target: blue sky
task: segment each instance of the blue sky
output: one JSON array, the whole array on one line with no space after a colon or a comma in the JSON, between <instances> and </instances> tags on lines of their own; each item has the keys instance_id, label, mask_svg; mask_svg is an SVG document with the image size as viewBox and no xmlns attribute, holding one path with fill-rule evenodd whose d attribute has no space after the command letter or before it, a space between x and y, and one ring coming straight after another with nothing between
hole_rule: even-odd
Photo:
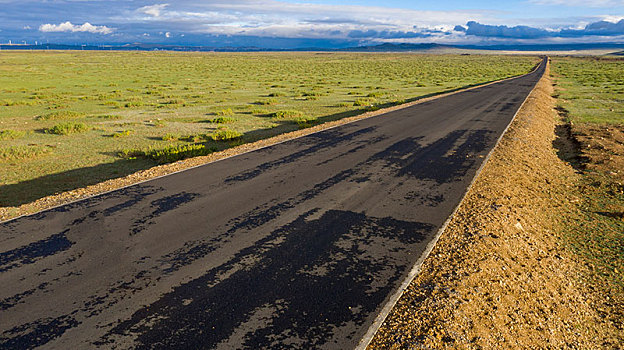
<instances>
[{"instance_id":1,"label":"blue sky","mask_svg":"<svg viewBox=\"0 0 624 350\"><path fill-rule=\"evenodd\" d=\"M176 1L66 0L0 0L0 43L41 42L83 44L131 43L135 42L213 46L254 46L283 48L306 47L333 47L374 44L388 42L462 44L577 43L624 42L624 0L582 0L448 1L402 1L398 0L372 1L368 0L352 1L312 0L290 1L266 0L180 0Z\"/></svg>"}]
</instances>

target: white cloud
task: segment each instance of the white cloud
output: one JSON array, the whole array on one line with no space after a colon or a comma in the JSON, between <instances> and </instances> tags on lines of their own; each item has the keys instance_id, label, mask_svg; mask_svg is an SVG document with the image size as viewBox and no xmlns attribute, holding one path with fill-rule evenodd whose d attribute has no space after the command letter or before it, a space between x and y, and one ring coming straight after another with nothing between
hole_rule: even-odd
<instances>
[{"instance_id":1,"label":"white cloud","mask_svg":"<svg viewBox=\"0 0 624 350\"><path fill-rule=\"evenodd\" d=\"M147 14L154 17L160 17L162 12L165 8L169 6L169 4L155 4L153 5L145 6L138 9L136 10L141 13Z\"/></svg>"},{"instance_id":2,"label":"white cloud","mask_svg":"<svg viewBox=\"0 0 624 350\"><path fill-rule=\"evenodd\" d=\"M85 32L101 34L108 34L112 33L115 29L104 26L95 26L87 22L81 25L75 25L68 21L67 22L61 23L57 25L53 24L44 24L39 27L39 31L44 32Z\"/></svg>"},{"instance_id":3,"label":"white cloud","mask_svg":"<svg viewBox=\"0 0 624 350\"><path fill-rule=\"evenodd\" d=\"M294 3L272 0L193 1L176 2L170 4L157 4L139 8L134 11L136 17L124 19L128 21L164 22L175 27L166 28L195 33L236 35L255 35L267 37L276 36L294 38L332 38L336 39L347 38L350 31L364 31L368 30L398 32L413 32L415 28L446 31L450 31L457 23L465 23L469 20L477 20L491 22L493 13L486 11L424 11L376 6L315 4L311 3ZM441 33L434 36L445 36Z\"/></svg>"},{"instance_id":4,"label":"white cloud","mask_svg":"<svg viewBox=\"0 0 624 350\"><path fill-rule=\"evenodd\" d=\"M165 35L166 38L170 38L171 37L171 33L170 32L166 32Z\"/></svg>"}]
</instances>

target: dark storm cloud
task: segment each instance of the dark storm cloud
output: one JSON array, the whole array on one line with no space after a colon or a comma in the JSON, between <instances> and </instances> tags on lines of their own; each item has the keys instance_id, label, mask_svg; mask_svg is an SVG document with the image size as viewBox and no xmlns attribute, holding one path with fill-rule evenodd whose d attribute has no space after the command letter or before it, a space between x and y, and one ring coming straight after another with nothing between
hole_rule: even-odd
<instances>
[{"instance_id":1,"label":"dark storm cloud","mask_svg":"<svg viewBox=\"0 0 624 350\"><path fill-rule=\"evenodd\" d=\"M483 24L473 21L468 22L466 27L460 26L456 26L454 30L458 32L465 32L466 35L472 36L494 38L526 39L549 38L557 38L595 36L617 36L624 35L624 20L620 20L619 22L615 23L604 21L595 22L587 25L582 29L570 29L548 30L526 26L517 26L511 27L503 25L489 25Z\"/></svg>"}]
</instances>

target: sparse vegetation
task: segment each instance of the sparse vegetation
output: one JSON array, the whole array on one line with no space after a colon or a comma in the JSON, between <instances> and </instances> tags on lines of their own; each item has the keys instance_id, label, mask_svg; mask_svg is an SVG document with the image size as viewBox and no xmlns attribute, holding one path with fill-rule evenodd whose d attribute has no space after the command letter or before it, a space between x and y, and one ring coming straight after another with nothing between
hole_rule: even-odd
<instances>
[{"instance_id":1,"label":"sparse vegetation","mask_svg":"<svg viewBox=\"0 0 624 350\"><path fill-rule=\"evenodd\" d=\"M191 144L189 145L174 145L161 149L149 149L145 151L133 149L127 150L123 150L118 153L121 158L133 158L142 157L151 159L161 164L173 162L187 158L207 155L218 150L216 147L208 147L203 144Z\"/></svg>"},{"instance_id":2,"label":"sparse vegetation","mask_svg":"<svg viewBox=\"0 0 624 350\"><path fill-rule=\"evenodd\" d=\"M18 146L0 147L0 161L14 161L34 158L51 152L50 148L34 145L29 146Z\"/></svg>"},{"instance_id":3,"label":"sparse vegetation","mask_svg":"<svg viewBox=\"0 0 624 350\"><path fill-rule=\"evenodd\" d=\"M308 128L313 126L316 124L316 120L308 118L302 117L298 117L294 119L293 120L293 121L299 128L300 129Z\"/></svg>"},{"instance_id":4,"label":"sparse vegetation","mask_svg":"<svg viewBox=\"0 0 624 350\"><path fill-rule=\"evenodd\" d=\"M274 112L271 117L278 119L282 119L300 117L303 115L303 112L295 110L279 110L281 111Z\"/></svg>"},{"instance_id":5,"label":"sparse vegetation","mask_svg":"<svg viewBox=\"0 0 624 350\"><path fill-rule=\"evenodd\" d=\"M117 132L112 134L111 137L116 138L120 138L129 136L133 134L135 132L132 130L122 130L124 131Z\"/></svg>"},{"instance_id":6,"label":"sparse vegetation","mask_svg":"<svg viewBox=\"0 0 624 350\"><path fill-rule=\"evenodd\" d=\"M89 130L89 128L85 123L66 122L57 124L50 128L46 129L46 133L61 135L66 135L80 133L85 132Z\"/></svg>"},{"instance_id":7,"label":"sparse vegetation","mask_svg":"<svg viewBox=\"0 0 624 350\"><path fill-rule=\"evenodd\" d=\"M620 124L624 124L624 106L622 102L624 98L624 58L559 58L554 60L553 70L558 76L557 82L560 86L557 90L560 106L566 109L569 115L575 122Z\"/></svg>"},{"instance_id":8,"label":"sparse vegetation","mask_svg":"<svg viewBox=\"0 0 624 350\"><path fill-rule=\"evenodd\" d=\"M163 134L180 135L177 140L166 141L173 147L200 142L208 148L225 146L248 140L239 136L253 131L253 139L267 137L314 124L319 118L336 114L338 104L341 112L362 111L365 106L353 106L349 101L365 97L368 93L380 93L375 104L385 105L399 96L407 99L527 72L538 61L536 57L489 56L436 56L405 54L375 54L341 53L322 55L303 53L259 53L255 54L138 52L3 52L0 58L0 106L0 129L26 132L22 137L1 140L3 147L56 142L54 153L64 157L35 157L26 162L5 163L2 181L0 199L4 203L16 198L24 198L21 192L48 194L93 182L121 176L156 164L151 157L138 157L132 161L120 161L117 155L121 149L161 149ZM53 135L36 131L53 129L60 122L80 122L92 130L89 134L50 141ZM227 125L235 134L214 130L221 125ZM45 175L56 174L58 180L48 182ZM290 115L273 114L280 111L299 111ZM226 142L213 140L213 133L217 139L234 137ZM16 184L30 182L31 186L26 189ZM415 81L422 82L426 87L416 87ZM56 127L59 132L75 129ZM210 112L219 114L212 117L205 117Z\"/></svg>"},{"instance_id":9,"label":"sparse vegetation","mask_svg":"<svg viewBox=\"0 0 624 350\"><path fill-rule=\"evenodd\" d=\"M22 131L10 130L0 130L0 140L12 140L20 138L26 135L26 132Z\"/></svg>"},{"instance_id":10,"label":"sparse vegetation","mask_svg":"<svg viewBox=\"0 0 624 350\"><path fill-rule=\"evenodd\" d=\"M235 140L240 138L244 135L236 131L227 129L221 129L212 134L211 137L214 141L222 141Z\"/></svg>"},{"instance_id":11,"label":"sparse vegetation","mask_svg":"<svg viewBox=\"0 0 624 350\"><path fill-rule=\"evenodd\" d=\"M123 118L122 116L118 115L113 115L108 114L104 115L99 115L94 117L98 119L111 120L118 120Z\"/></svg>"},{"instance_id":12,"label":"sparse vegetation","mask_svg":"<svg viewBox=\"0 0 624 350\"><path fill-rule=\"evenodd\" d=\"M577 146L571 157L565 150L561 155L583 172L580 180L568 191L578 199L578 215L565 218L566 228L565 236L573 250L583 259L590 272L588 279L594 290L601 294L604 309L600 311L615 324L621 324L624 320L624 251L624 139L624 108L622 104L624 93L624 59L620 58L557 58L553 59L552 71L557 83L555 96L558 101L560 114L567 123L568 132L559 137L571 137Z\"/></svg>"},{"instance_id":13,"label":"sparse vegetation","mask_svg":"<svg viewBox=\"0 0 624 350\"><path fill-rule=\"evenodd\" d=\"M255 104L262 105L274 105L278 104L278 102L277 100L273 98L269 98L269 99L262 100L258 100L254 102Z\"/></svg>"},{"instance_id":14,"label":"sparse vegetation","mask_svg":"<svg viewBox=\"0 0 624 350\"><path fill-rule=\"evenodd\" d=\"M177 141L180 137L177 135L168 133L163 136L162 135L162 140L165 141Z\"/></svg>"},{"instance_id":15,"label":"sparse vegetation","mask_svg":"<svg viewBox=\"0 0 624 350\"><path fill-rule=\"evenodd\" d=\"M228 109L223 109L216 112L215 111L215 115L223 117L227 116L231 116L235 114L234 113L231 108L226 108Z\"/></svg>"},{"instance_id":16,"label":"sparse vegetation","mask_svg":"<svg viewBox=\"0 0 624 350\"><path fill-rule=\"evenodd\" d=\"M43 120L52 120L65 119L69 119L82 117L85 115L84 114L72 111L58 111L39 116L38 119Z\"/></svg>"},{"instance_id":17,"label":"sparse vegetation","mask_svg":"<svg viewBox=\"0 0 624 350\"><path fill-rule=\"evenodd\" d=\"M235 119L231 118L221 117L217 117L219 118L215 118L208 121L211 123L218 124L224 124L231 123L235 122Z\"/></svg>"},{"instance_id":18,"label":"sparse vegetation","mask_svg":"<svg viewBox=\"0 0 624 350\"><path fill-rule=\"evenodd\" d=\"M373 104L376 100L372 98L362 98L355 100L353 104L355 106L369 106Z\"/></svg>"}]
</instances>

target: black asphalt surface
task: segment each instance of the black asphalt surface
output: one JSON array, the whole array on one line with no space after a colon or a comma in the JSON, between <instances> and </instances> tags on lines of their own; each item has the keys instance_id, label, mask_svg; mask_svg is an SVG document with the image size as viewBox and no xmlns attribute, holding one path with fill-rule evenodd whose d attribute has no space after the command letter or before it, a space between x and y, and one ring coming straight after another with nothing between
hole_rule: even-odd
<instances>
[{"instance_id":1,"label":"black asphalt surface","mask_svg":"<svg viewBox=\"0 0 624 350\"><path fill-rule=\"evenodd\" d=\"M482 162L544 71L544 65L529 75L460 93L335 128L15 220L0 223L0 349L28 349L40 346L59 349L108 348L223 348L354 348L463 196Z\"/></svg>"}]
</instances>

